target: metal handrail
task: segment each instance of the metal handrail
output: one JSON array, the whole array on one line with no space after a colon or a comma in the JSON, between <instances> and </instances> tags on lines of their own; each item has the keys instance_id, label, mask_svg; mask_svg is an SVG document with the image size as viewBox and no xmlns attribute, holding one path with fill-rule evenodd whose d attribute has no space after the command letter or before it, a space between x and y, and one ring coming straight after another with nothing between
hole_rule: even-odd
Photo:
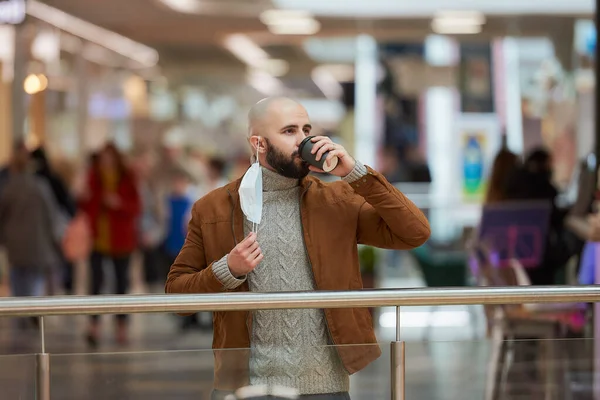
<instances>
[{"instance_id":1,"label":"metal handrail","mask_svg":"<svg viewBox=\"0 0 600 400\"><path fill-rule=\"evenodd\" d=\"M0 298L0 316L36 316L112 314L215 311L318 308L336 308L402 306L498 304L600 302L600 286L567 286L440 288L386 289L347 291L332 291L256 293L180 294L129 295L107 296L69 296L14 298Z\"/></svg>"},{"instance_id":2,"label":"metal handrail","mask_svg":"<svg viewBox=\"0 0 600 400\"><path fill-rule=\"evenodd\" d=\"M534 287L524 287L429 288L360 290L354 291L331 291L260 293L233 293L160 295L79 296L11 298L0 298L0 317L38 316L40 324L41 353L36 354L36 399L50 400L50 364L45 345L44 316L61 315L123 314L138 313L222 311L280 309L373 307L396 306L396 341L391 343L391 396L393 400L405 400L405 344L400 337L400 306L499 304L593 302L600 302L600 286L570 286Z\"/></svg>"}]
</instances>

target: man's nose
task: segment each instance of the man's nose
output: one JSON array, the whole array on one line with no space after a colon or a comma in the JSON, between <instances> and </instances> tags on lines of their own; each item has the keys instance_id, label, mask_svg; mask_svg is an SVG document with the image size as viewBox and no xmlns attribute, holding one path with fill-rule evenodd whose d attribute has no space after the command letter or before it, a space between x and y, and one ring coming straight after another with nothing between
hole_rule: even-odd
<instances>
[{"instance_id":1,"label":"man's nose","mask_svg":"<svg viewBox=\"0 0 600 400\"><path fill-rule=\"evenodd\" d=\"M296 143L297 149L298 149L303 140L307 137L306 136L304 132L300 132L297 136L296 134Z\"/></svg>"}]
</instances>

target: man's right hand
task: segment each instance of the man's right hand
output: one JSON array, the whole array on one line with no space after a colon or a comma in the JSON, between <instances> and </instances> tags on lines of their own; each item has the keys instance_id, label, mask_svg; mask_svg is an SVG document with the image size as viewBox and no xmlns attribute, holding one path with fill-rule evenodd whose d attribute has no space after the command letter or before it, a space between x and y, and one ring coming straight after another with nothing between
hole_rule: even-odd
<instances>
[{"instance_id":1,"label":"man's right hand","mask_svg":"<svg viewBox=\"0 0 600 400\"><path fill-rule=\"evenodd\" d=\"M258 264L262 261L264 257L256 240L257 236L253 231L230 252L227 258L227 263L231 273L234 277L239 278L246 275L255 269Z\"/></svg>"}]
</instances>

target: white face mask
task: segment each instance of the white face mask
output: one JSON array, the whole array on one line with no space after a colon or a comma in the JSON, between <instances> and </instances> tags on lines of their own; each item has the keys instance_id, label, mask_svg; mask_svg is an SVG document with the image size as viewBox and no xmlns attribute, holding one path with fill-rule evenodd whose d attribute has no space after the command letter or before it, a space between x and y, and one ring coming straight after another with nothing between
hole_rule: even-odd
<instances>
[{"instance_id":1,"label":"white face mask","mask_svg":"<svg viewBox=\"0 0 600 400\"><path fill-rule=\"evenodd\" d=\"M263 197L262 188L263 184L262 177L262 171L258 160L258 156L260 143L260 138L259 136L257 145L255 162L243 176L239 190L240 202L242 210L247 219L253 223L252 231L256 232L257 226L261 221L262 215Z\"/></svg>"}]
</instances>

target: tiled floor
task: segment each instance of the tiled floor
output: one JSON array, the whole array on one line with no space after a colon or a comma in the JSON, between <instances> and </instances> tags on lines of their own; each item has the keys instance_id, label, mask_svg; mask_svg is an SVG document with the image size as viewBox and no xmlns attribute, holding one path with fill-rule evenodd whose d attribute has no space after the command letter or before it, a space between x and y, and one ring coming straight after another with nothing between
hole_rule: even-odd
<instances>
[{"instance_id":1,"label":"tiled floor","mask_svg":"<svg viewBox=\"0 0 600 400\"><path fill-rule=\"evenodd\" d=\"M208 399L212 384L213 354L211 350L211 334L207 332L181 332L178 328L178 316L149 314L131 316L131 344L121 348L113 342L112 319L107 316L103 317L103 339L98 351L90 352L84 340L86 317L46 317L46 347L51 356L52 399ZM429 399L452 400L484 399L486 376L491 345L483 336L485 321L480 307L452 307L433 308L427 307L402 309L402 340L406 341L406 365L407 399ZM0 399L34 399L35 355L19 355L39 352L39 336L36 330L22 331L14 328L15 320L0 319ZM383 352L382 357L362 371L351 378L351 396L355 400L390 399L390 342L395 336L395 310L386 308L378 311L378 334ZM387 269L380 282L381 287L411 287L422 286L422 282L408 264L401 269ZM535 386L535 382L513 377L511 383ZM531 395L509 397L535 399Z\"/></svg>"}]
</instances>

